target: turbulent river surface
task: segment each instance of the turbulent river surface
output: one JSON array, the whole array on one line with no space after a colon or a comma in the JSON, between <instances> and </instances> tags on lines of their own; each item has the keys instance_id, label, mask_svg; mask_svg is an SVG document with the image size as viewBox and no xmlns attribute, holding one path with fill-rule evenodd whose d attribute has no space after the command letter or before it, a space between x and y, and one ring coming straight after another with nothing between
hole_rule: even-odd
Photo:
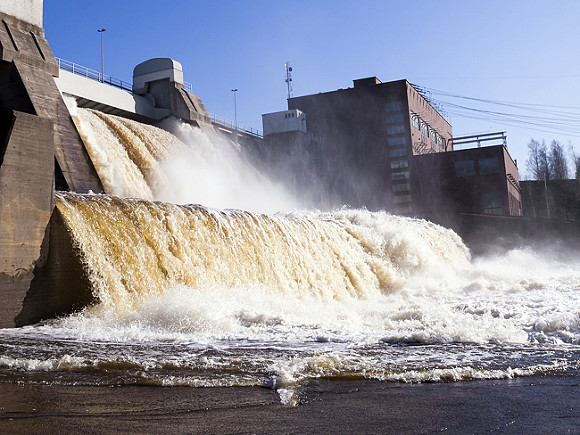
<instances>
[{"instance_id":1,"label":"turbulent river surface","mask_svg":"<svg viewBox=\"0 0 580 435\"><path fill-rule=\"evenodd\" d=\"M26 327L0 330L0 383L42 383L72 385L265 386L277 390L283 403L298 404L302 388L313 378L368 379L401 382L438 382L480 379L503 379L524 376L580 375L580 258L576 252L522 247L475 259L456 233L426 221L364 210L306 211L267 211L280 187L265 180L237 157L233 144L218 144L198 131L194 146L156 128L78 108L74 119L109 195L57 194L56 204L90 282L96 302L78 313ZM189 172L176 169L185 161L203 167L203 174L212 173L214 155L220 168L234 175L220 175L214 182L235 176L250 184L234 182L235 189L213 187L211 209L203 199L206 184L198 186ZM253 212L229 208L218 201L243 200L246 191L251 199ZM179 149L181 160L172 158L173 149ZM181 185L171 178L184 177L188 182ZM114 146L114 157L103 145ZM238 175L247 169L252 176Z\"/></svg>"}]
</instances>

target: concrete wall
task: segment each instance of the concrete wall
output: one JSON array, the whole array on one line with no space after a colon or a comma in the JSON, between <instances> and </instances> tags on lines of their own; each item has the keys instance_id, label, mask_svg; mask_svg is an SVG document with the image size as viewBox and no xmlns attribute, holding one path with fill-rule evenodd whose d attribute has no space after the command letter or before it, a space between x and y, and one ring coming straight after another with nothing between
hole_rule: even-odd
<instances>
[{"instance_id":1,"label":"concrete wall","mask_svg":"<svg viewBox=\"0 0 580 435\"><path fill-rule=\"evenodd\" d=\"M54 165L54 124L52 120L21 112L15 111L3 115L3 120L11 118L11 125L0 168L0 250L2 254L0 260L0 327L14 326L16 316L20 313L26 293L32 280L35 266L45 260L41 255L41 247L45 239L46 229L52 210L52 200Z\"/></svg>"},{"instance_id":2,"label":"concrete wall","mask_svg":"<svg viewBox=\"0 0 580 435\"><path fill-rule=\"evenodd\" d=\"M22 300L18 299L18 313L13 321L15 326L20 326L35 323L41 320L70 313L83 308L94 301L90 283L85 272L77 250L59 212L56 208L52 215L46 232L47 238L42 250L43 261L35 267L34 276L27 291Z\"/></svg>"},{"instance_id":3,"label":"concrete wall","mask_svg":"<svg viewBox=\"0 0 580 435\"><path fill-rule=\"evenodd\" d=\"M523 216L522 195L522 191L519 180L519 171L516 164L509 154L505 147L503 150L503 158L505 169L508 197L508 208L510 216Z\"/></svg>"},{"instance_id":4,"label":"concrete wall","mask_svg":"<svg viewBox=\"0 0 580 435\"><path fill-rule=\"evenodd\" d=\"M43 27L43 0L0 0L0 12L10 15L25 22L32 24L38 27Z\"/></svg>"},{"instance_id":5,"label":"concrete wall","mask_svg":"<svg viewBox=\"0 0 580 435\"><path fill-rule=\"evenodd\" d=\"M0 27L0 311L0 327L9 327L38 319L55 308L48 299L41 297L29 298L35 276L48 262L50 230L48 225L54 205L53 199L56 165L67 188L79 191L102 190L99 180L74 127L54 80L60 71L41 27L0 12L3 23ZM29 4L18 0L18 5Z\"/></svg>"}]
</instances>

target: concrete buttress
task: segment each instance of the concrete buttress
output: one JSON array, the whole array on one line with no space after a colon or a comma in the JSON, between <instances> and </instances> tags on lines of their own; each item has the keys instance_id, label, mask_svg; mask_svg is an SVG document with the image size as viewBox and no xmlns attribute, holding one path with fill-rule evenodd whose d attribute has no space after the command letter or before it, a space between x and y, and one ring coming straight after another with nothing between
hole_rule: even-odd
<instances>
[{"instance_id":1,"label":"concrete buttress","mask_svg":"<svg viewBox=\"0 0 580 435\"><path fill-rule=\"evenodd\" d=\"M11 327L33 322L54 315L59 309L50 295L54 290L49 285L35 292L39 295L32 303L28 297L35 274L40 272L47 262L49 247L49 224L54 206L54 188L55 164L58 164L68 188L78 191L102 190L101 184L74 127L54 80L60 71L44 35L44 31L35 18L28 22L0 11L0 107L0 327ZM32 11L36 10L39 2L32 2Z\"/></svg>"}]
</instances>

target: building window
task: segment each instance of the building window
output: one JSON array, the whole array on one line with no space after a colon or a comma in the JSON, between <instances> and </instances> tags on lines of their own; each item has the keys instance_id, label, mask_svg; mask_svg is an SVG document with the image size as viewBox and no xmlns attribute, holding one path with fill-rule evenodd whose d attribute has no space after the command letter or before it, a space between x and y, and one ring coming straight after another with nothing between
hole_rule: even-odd
<instances>
[{"instance_id":1,"label":"building window","mask_svg":"<svg viewBox=\"0 0 580 435\"><path fill-rule=\"evenodd\" d=\"M386 123L389 124L402 123L404 120L404 115L402 114L389 114L391 115L387 115L385 118Z\"/></svg>"},{"instance_id":2,"label":"building window","mask_svg":"<svg viewBox=\"0 0 580 435\"><path fill-rule=\"evenodd\" d=\"M435 130L431 129L430 128L429 136L432 142L433 141L435 144L437 140L437 134Z\"/></svg>"},{"instance_id":3,"label":"building window","mask_svg":"<svg viewBox=\"0 0 580 435\"><path fill-rule=\"evenodd\" d=\"M406 205L404 206L396 206L395 208L395 212L399 214L410 214L412 211L412 209L410 205Z\"/></svg>"},{"instance_id":4,"label":"building window","mask_svg":"<svg viewBox=\"0 0 580 435\"><path fill-rule=\"evenodd\" d=\"M394 200L395 204L399 204L412 202L411 201L411 195L408 194L404 195L394 196Z\"/></svg>"},{"instance_id":5,"label":"building window","mask_svg":"<svg viewBox=\"0 0 580 435\"><path fill-rule=\"evenodd\" d=\"M407 171L403 171L405 172L400 172L392 173L392 180L395 181L399 181L408 180L409 178L409 172Z\"/></svg>"},{"instance_id":6,"label":"building window","mask_svg":"<svg viewBox=\"0 0 580 435\"><path fill-rule=\"evenodd\" d=\"M398 149L393 149L389 151L389 155L391 158L395 157L399 157L406 156L407 154L407 148L402 148Z\"/></svg>"},{"instance_id":7,"label":"building window","mask_svg":"<svg viewBox=\"0 0 580 435\"><path fill-rule=\"evenodd\" d=\"M395 161L391 161L390 164L391 169L407 168L408 166L408 161L406 160L393 160Z\"/></svg>"},{"instance_id":8,"label":"building window","mask_svg":"<svg viewBox=\"0 0 580 435\"><path fill-rule=\"evenodd\" d=\"M502 203L502 195L498 192L493 192L491 193L486 193L482 194L482 213L487 214L501 215L504 214L504 209Z\"/></svg>"},{"instance_id":9,"label":"building window","mask_svg":"<svg viewBox=\"0 0 580 435\"><path fill-rule=\"evenodd\" d=\"M400 137L392 137L387 139L388 141L388 145L390 146L405 145L406 143L406 137L402 136Z\"/></svg>"},{"instance_id":10,"label":"building window","mask_svg":"<svg viewBox=\"0 0 580 435\"><path fill-rule=\"evenodd\" d=\"M438 135L437 138L437 143L441 148L445 148L445 140L442 136Z\"/></svg>"},{"instance_id":11,"label":"building window","mask_svg":"<svg viewBox=\"0 0 580 435\"><path fill-rule=\"evenodd\" d=\"M412 123L413 127L414 127L418 130L420 130L420 119L418 115L414 114L412 114Z\"/></svg>"},{"instance_id":12,"label":"building window","mask_svg":"<svg viewBox=\"0 0 580 435\"><path fill-rule=\"evenodd\" d=\"M479 174L481 175L490 174L494 174L499 172L498 161L497 157L491 157L489 158L479 159L478 164L479 162Z\"/></svg>"},{"instance_id":13,"label":"building window","mask_svg":"<svg viewBox=\"0 0 580 435\"><path fill-rule=\"evenodd\" d=\"M405 128L403 124L399 124L401 125L397 125L389 126L387 130L387 134L390 135L400 134L405 133Z\"/></svg>"},{"instance_id":14,"label":"building window","mask_svg":"<svg viewBox=\"0 0 580 435\"><path fill-rule=\"evenodd\" d=\"M403 110L403 103L401 102L394 102L390 103L387 103L385 106L385 112L389 113L392 112L399 112Z\"/></svg>"},{"instance_id":15,"label":"building window","mask_svg":"<svg viewBox=\"0 0 580 435\"><path fill-rule=\"evenodd\" d=\"M429 129L428 125L425 122L421 122L421 127L420 129L422 133L426 136L428 136Z\"/></svg>"},{"instance_id":16,"label":"building window","mask_svg":"<svg viewBox=\"0 0 580 435\"><path fill-rule=\"evenodd\" d=\"M409 192L410 190L410 184L408 183L400 183L398 184L393 184L392 187L392 191L395 192Z\"/></svg>"},{"instance_id":17,"label":"building window","mask_svg":"<svg viewBox=\"0 0 580 435\"><path fill-rule=\"evenodd\" d=\"M465 160L463 161L456 161L455 164L455 173L456 177L460 177L471 176L475 175L475 171L474 162L473 160Z\"/></svg>"}]
</instances>

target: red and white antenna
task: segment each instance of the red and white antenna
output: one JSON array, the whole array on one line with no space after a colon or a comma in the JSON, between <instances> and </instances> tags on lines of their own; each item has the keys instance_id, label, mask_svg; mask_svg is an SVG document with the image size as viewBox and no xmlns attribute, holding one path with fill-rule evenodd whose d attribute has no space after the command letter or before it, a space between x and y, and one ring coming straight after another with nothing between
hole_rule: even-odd
<instances>
[{"instance_id":1,"label":"red and white antenna","mask_svg":"<svg viewBox=\"0 0 580 435\"><path fill-rule=\"evenodd\" d=\"M292 68L288 62L285 63L286 77L285 82L287 83L288 97L289 100L292 96L292 90L293 92L292 85Z\"/></svg>"}]
</instances>

